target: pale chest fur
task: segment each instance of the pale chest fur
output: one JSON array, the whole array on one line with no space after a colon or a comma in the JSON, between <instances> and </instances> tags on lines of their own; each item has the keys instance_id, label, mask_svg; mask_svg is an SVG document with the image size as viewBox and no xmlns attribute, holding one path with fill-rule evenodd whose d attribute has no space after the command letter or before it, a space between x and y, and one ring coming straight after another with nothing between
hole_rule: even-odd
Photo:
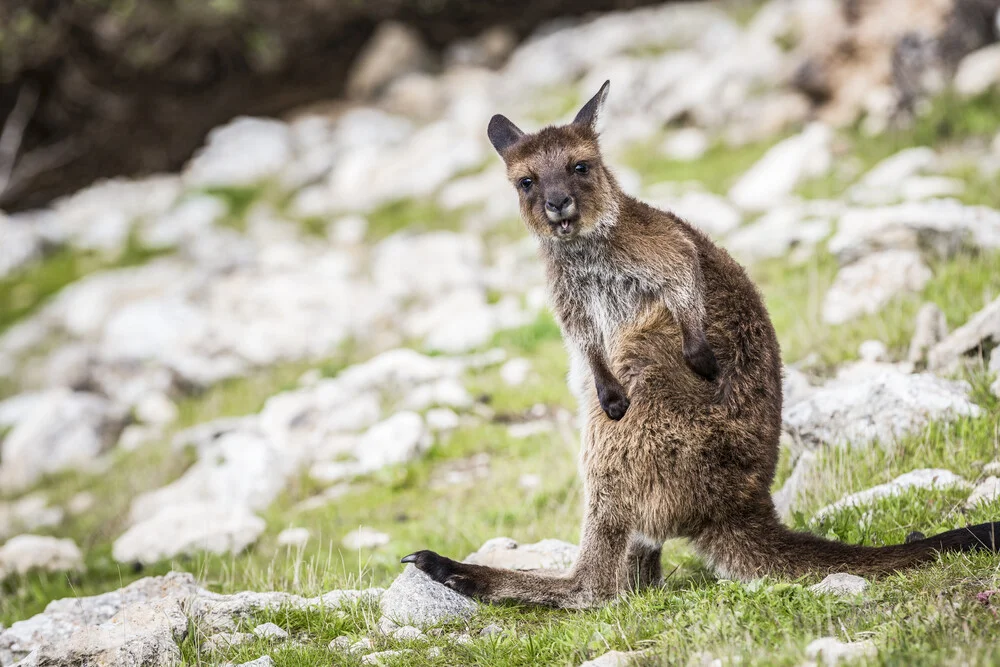
<instances>
[{"instance_id":1,"label":"pale chest fur","mask_svg":"<svg viewBox=\"0 0 1000 667\"><path fill-rule=\"evenodd\" d=\"M550 294L553 306L566 334L573 338L573 326L567 326L568 320L584 318L597 332L605 345L609 345L623 325L635 320L654 294L652 285L628 264L603 252L582 248L578 252L553 254L546 257Z\"/></svg>"}]
</instances>

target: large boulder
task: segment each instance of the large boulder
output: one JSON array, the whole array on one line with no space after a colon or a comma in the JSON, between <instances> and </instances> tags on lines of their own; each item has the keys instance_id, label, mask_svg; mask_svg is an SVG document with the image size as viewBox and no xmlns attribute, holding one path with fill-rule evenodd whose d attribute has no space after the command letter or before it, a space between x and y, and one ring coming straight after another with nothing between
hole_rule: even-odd
<instances>
[{"instance_id":1,"label":"large boulder","mask_svg":"<svg viewBox=\"0 0 1000 667\"><path fill-rule=\"evenodd\" d=\"M124 411L106 398L92 393L71 391L67 389L54 389L9 400L17 401L18 413L0 426L6 425L10 430L3 439L0 454L0 488L9 491L18 491L29 487L44 475L86 466L115 443L125 421ZM9 402L0 403L0 413L4 412L3 406Z\"/></svg>"},{"instance_id":2,"label":"large boulder","mask_svg":"<svg viewBox=\"0 0 1000 667\"><path fill-rule=\"evenodd\" d=\"M828 324L841 324L857 317L876 313L895 296L902 293L921 291L933 275L917 252L905 250L885 250L865 257L852 264L841 268L824 298L822 309L822 320Z\"/></svg>"},{"instance_id":3,"label":"large boulder","mask_svg":"<svg viewBox=\"0 0 1000 667\"><path fill-rule=\"evenodd\" d=\"M7 541L0 549L0 580L11 574L24 574L34 571L53 572L78 571L84 569L83 556L80 550L72 539L62 539L46 536L24 534L17 536Z\"/></svg>"},{"instance_id":4,"label":"large boulder","mask_svg":"<svg viewBox=\"0 0 1000 667\"><path fill-rule=\"evenodd\" d=\"M202 551L218 554L237 554L255 542L265 528L265 521L243 507L220 503L191 502L182 504L170 505L130 528L113 543L112 556L120 563L153 563L182 555L187 555Z\"/></svg>"},{"instance_id":5,"label":"large boulder","mask_svg":"<svg viewBox=\"0 0 1000 667\"><path fill-rule=\"evenodd\" d=\"M827 445L864 445L876 440L887 445L899 438L919 432L931 422L978 416L982 410L968 398L970 388L967 383L942 379L929 373L907 374L887 366L859 378L851 377L834 381L815 389L806 397L782 411L784 428L803 446L811 448Z\"/></svg>"}]
</instances>

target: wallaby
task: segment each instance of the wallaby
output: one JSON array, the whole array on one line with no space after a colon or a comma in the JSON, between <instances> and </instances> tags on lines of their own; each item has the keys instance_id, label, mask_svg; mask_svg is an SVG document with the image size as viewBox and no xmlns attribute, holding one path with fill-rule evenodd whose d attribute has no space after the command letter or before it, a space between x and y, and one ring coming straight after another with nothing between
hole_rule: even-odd
<instances>
[{"instance_id":1,"label":"wallaby","mask_svg":"<svg viewBox=\"0 0 1000 667\"><path fill-rule=\"evenodd\" d=\"M790 530L779 521L770 493L779 451L782 393L780 352L775 333L758 291L741 266L699 231L669 212L660 211L625 194L602 161L595 124L610 86L607 82L570 124L525 134L502 116L493 116L487 132L520 196L522 217L539 241L554 309L570 351L570 381L584 417L581 458L586 496L580 555L568 575L554 576L461 563L426 550L402 558L457 592L491 602L507 600L575 608L597 605L624 591L653 585L661 580L661 547L666 538L685 537L723 577L748 580L765 575L792 576L844 571L867 575L892 571L935 559L937 552L1000 548L1000 522L975 525L893 546L871 547L845 544ZM717 375L721 366L721 383L705 381Z\"/></svg>"}]
</instances>

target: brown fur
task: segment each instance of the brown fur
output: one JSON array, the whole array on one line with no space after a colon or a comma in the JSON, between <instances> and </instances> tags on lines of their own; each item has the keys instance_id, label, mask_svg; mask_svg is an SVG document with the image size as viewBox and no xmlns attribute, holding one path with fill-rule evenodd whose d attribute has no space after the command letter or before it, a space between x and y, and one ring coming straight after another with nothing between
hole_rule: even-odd
<instances>
[{"instance_id":1,"label":"brown fur","mask_svg":"<svg viewBox=\"0 0 1000 667\"><path fill-rule=\"evenodd\" d=\"M546 172L586 155L592 166L590 185L574 190L579 208L579 227L567 239L549 227L532 198L522 196L522 213L539 240L555 311L563 327L572 359L571 381L585 418L581 466L585 488L585 512L579 560L567 576L553 577L460 563L425 550L403 558L459 592L489 601L512 600L566 607L585 607L608 600L624 590L652 585L660 580L660 547L666 539L685 536L722 575L744 580L766 575L794 576L840 570L869 574L890 571L934 559L938 550L998 549L1000 523L978 525L901 545L878 548L847 545L788 530L778 519L769 493L777 461L781 414L781 366L778 341L759 293L742 268L707 237L669 212L659 211L624 194L601 163L594 128L576 123L526 136L511 125L512 145L498 146L515 183L527 169L544 184ZM690 372L683 310L670 300L669 285L701 286L705 338L723 370L721 384L711 383ZM601 382L580 345L590 339L574 330L594 312L608 311L600 344L610 372L632 403L620 421L607 418L599 396Z\"/></svg>"}]
</instances>

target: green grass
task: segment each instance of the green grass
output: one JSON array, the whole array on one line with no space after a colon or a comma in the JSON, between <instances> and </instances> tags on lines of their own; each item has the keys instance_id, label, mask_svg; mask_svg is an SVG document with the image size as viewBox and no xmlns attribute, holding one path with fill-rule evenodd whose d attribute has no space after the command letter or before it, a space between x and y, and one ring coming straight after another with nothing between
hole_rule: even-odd
<instances>
[{"instance_id":1,"label":"green grass","mask_svg":"<svg viewBox=\"0 0 1000 667\"><path fill-rule=\"evenodd\" d=\"M169 251L165 250L151 250L140 246L134 236L130 236L123 253L113 260L96 253L84 253L66 248L58 250L41 260L0 279L0 334L16 322L37 310L45 301L67 285L90 273L100 270L138 265Z\"/></svg>"},{"instance_id":2,"label":"green grass","mask_svg":"<svg viewBox=\"0 0 1000 667\"><path fill-rule=\"evenodd\" d=\"M633 147L624 154L625 163L639 172L645 185L668 181L698 181L707 190L720 194L725 194L741 175L763 156L766 152L777 140L753 143L737 147L730 147L720 143L713 145L698 161L682 161L672 160L660 154L655 146L655 142L647 142Z\"/></svg>"},{"instance_id":3,"label":"green grass","mask_svg":"<svg viewBox=\"0 0 1000 667\"><path fill-rule=\"evenodd\" d=\"M442 208L432 201L405 199L382 205L367 215L368 225L368 238L374 242L397 232L405 231L415 233L442 230L458 230L464 213L462 210L448 211Z\"/></svg>"},{"instance_id":4,"label":"green grass","mask_svg":"<svg viewBox=\"0 0 1000 667\"><path fill-rule=\"evenodd\" d=\"M984 253L975 259L965 254L931 264L933 276L921 293L898 295L875 314L863 316L846 323L832 326L823 323L821 315L824 295L836 276L837 263L834 257L819 250L812 258L797 266L790 266L782 260L764 262L752 267L751 274L761 289L781 343L783 358L788 362L796 362L812 354L818 355L821 367L829 368L844 361L856 358L858 346L865 340L876 339L886 344L895 359L905 359L917 311L926 300L936 303L944 312L950 328L956 328L1000 294L1000 253Z\"/></svg>"}]
</instances>

